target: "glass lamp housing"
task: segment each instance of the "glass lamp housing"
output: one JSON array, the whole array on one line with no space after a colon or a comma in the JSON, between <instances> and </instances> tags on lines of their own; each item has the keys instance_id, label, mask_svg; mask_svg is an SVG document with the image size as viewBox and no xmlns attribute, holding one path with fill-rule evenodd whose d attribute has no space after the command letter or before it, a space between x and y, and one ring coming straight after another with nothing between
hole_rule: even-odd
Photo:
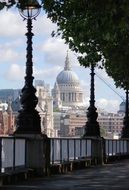
<instances>
[{"instance_id":1,"label":"glass lamp housing","mask_svg":"<svg viewBox=\"0 0 129 190\"><path fill-rule=\"evenodd\" d=\"M19 11L21 16L26 19L33 19L37 17L40 12L41 6L37 0L27 0L29 1L19 3Z\"/></svg>"}]
</instances>

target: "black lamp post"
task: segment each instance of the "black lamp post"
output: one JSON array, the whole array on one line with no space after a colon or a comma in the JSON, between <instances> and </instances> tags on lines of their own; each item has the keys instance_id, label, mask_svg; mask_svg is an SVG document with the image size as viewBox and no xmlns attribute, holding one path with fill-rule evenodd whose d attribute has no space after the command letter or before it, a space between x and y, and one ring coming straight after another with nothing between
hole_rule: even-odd
<instances>
[{"instance_id":1,"label":"black lamp post","mask_svg":"<svg viewBox=\"0 0 129 190\"><path fill-rule=\"evenodd\" d=\"M88 109L87 117L88 121L86 123L85 128L85 132L84 137L89 136L100 137L100 130L99 123L97 121L98 113L95 111L97 110L95 106L95 101L94 86L94 75L95 75L94 71L95 67L93 63L91 66L91 74L90 72L91 78L91 82L90 97L90 105Z\"/></svg>"},{"instance_id":2,"label":"black lamp post","mask_svg":"<svg viewBox=\"0 0 129 190\"><path fill-rule=\"evenodd\" d=\"M124 138L129 138L129 91L127 88L126 90L126 101L125 108L125 112L124 123L123 121L124 126L122 130L122 134L121 137Z\"/></svg>"},{"instance_id":3,"label":"black lamp post","mask_svg":"<svg viewBox=\"0 0 129 190\"><path fill-rule=\"evenodd\" d=\"M17 122L15 134L41 134L40 117L38 113L35 109L36 106L38 102L38 99L35 94L36 92L36 90L33 85L33 81L34 77L32 76L33 72L32 51L32 38L34 34L32 32L32 20L36 18L39 15L41 6L39 4L37 0L27 0L20 3L19 4L19 9L20 15L25 19L23 20L27 20L27 34L26 32L27 40L27 46L26 65L26 69L25 84L23 88L22 88L20 101L21 103L21 110L19 110L19 114L17 118Z\"/></svg>"}]
</instances>

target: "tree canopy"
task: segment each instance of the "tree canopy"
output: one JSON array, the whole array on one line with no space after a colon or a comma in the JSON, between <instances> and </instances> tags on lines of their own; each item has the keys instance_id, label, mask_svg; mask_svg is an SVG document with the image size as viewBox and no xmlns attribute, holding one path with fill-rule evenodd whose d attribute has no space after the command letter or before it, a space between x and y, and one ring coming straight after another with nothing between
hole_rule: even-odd
<instances>
[{"instance_id":1,"label":"tree canopy","mask_svg":"<svg viewBox=\"0 0 129 190\"><path fill-rule=\"evenodd\" d=\"M48 16L53 22L57 23L58 29L54 34L61 35L64 40L68 43L70 48L75 51L82 54L79 58L80 64L86 67L92 64L97 64L100 60L105 67L107 72L115 81L116 85L121 87L125 89L129 87L129 49L129 1L125 0L109 0L105 1L101 0L90 0L92 1L84 0L77 1L75 0L49 0L44 2L44 8L47 12Z\"/></svg>"},{"instance_id":2,"label":"tree canopy","mask_svg":"<svg viewBox=\"0 0 129 190\"><path fill-rule=\"evenodd\" d=\"M101 0L78 0L39 0L47 14L48 17L55 23L57 23L58 29L51 34L55 35L59 35L68 43L70 48L79 54L78 58L81 65L87 67L92 64L96 65L100 60L106 69L108 74L113 77L116 82L116 85L123 87L127 86L129 65L129 10L129 0L109 0L105 1ZM20 1L12 0L8 0L8 2L3 0L0 4L0 8L1 10L5 7L9 8L14 5L18 3L25 3L27 0L18 0ZM28 0L30 1L35 1L33 0Z\"/></svg>"},{"instance_id":3,"label":"tree canopy","mask_svg":"<svg viewBox=\"0 0 129 190\"><path fill-rule=\"evenodd\" d=\"M129 90L129 60L128 56L124 55L124 52L122 55L122 51L120 52L119 53L119 48L118 51L115 55L115 51L113 54L111 58L106 60L105 65L105 69L108 75L112 77L114 80L117 87L119 86L120 87L124 89L125 90Z\"/></svg>"},{"instance_id":4,"label":"tree canopy","mask_svg":"<svg viewBox=\"0 0 129 190\"><path fill-rule=\"evenodd\" d=\"M88 66L92 63L96 63L101 60L105 64L107 53L106 55L106 51L110 49L112 53L112 48L116 49L115 48L118 44L123 42L129 39L129 21L128 23L129 15L129 2L125 0L121 1L122 0L109 0L105 1L91 0L92 1L84 0L77 1L75 0L49 0L44 2L44 8L47 12L48 16L53 22L57 23L58 27L57 34L60 34L62 37L69 45L71 49L82 54L79 58L80 63L84 65L84 66ZM108 56L112 54L110 53Z\"/></svg>"}]
</instances>

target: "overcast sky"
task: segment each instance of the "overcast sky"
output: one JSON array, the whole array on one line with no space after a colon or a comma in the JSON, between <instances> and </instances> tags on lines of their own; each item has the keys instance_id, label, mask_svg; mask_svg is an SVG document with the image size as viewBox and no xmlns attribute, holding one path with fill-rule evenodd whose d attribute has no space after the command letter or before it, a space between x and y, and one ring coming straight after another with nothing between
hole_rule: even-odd
<instances>
[{"instance_id":1,"label":"overcast sky","mask_svg":"<svg viewBox=\"0 0 129 190\"><path fill-rule=\"evenodd\" d=\"M0 13L0 60L0 89L4 89L11 88L15 89L18 88L22 88L24 84L24 79L26 56L26 36L24 35L26 32L26 21L23 21L17 9L3 10ZM38 16L36 21L33 21L33 32L35 35L33 38L33 59L34 67L33 65L34 75L35 79L40 79L46 81L44 82L50 84L51 88L53 87L56 77L61 70L63 70L65 59L67 53L68 47L61 38L51 38L51 32L56 29L56 25L51 23L49 19L48 20L42 10L39 16ZM117 111L122 99L101 80L96 76L95 84L96 106L107 111L113 112ZM90 80L90 69L80 66L76 58L76 53L69 51L69 58L72 66L72 70L75 71L79 78L82 86L84 90L85 97L85 101L89 104ZM125 97L123 90L117 89L115 88L113 80L109 78L105 72L101 70L96 69L97 74L101 77L118 93L122 96Z\"/></svg>"}]
</instances>

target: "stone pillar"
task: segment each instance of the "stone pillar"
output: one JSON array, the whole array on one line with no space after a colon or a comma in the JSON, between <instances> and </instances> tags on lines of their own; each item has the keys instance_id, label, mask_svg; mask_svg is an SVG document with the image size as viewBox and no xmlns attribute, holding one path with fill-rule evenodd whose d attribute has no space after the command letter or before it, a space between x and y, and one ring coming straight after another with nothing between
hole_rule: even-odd
<instances>
[{"instance_id":1,"label":"stone pillar","mask_svg":"<svg viewBox=\"0 0 129 190\"><path fill-rule=\"evenodd\" d=\"M77 92L76 97L76 101L79 102L79 97L78 99L79 96Z\"/></svg>"},{"instance_id":2,"label":"stone pillar","mask_svg":"<svg viewBox=\"0 0 129 190\"><path fill-rule=\"evenodd\" d=\"M75 101L77 101L76 94L75 92Z\"/></svg>"},{"instance_id":3,"label":"stone pillar","mask_svg":"<svg viewBox=\"0 0 129 190\"><path fill-rule=\"evenodd\" d=\"M72 93L70 93L70 102L72 102Z\"/></svg>"},{"instance_id":4,"label":"stone pillar","mask_svg":"<svg viewBox=\"0 0 129 190\"><path fill-rule=\"evenodd\" d=\"M38 175L47 175L49 173L50 157L50 140L45 134L44 136L34 137L30 138L30 136L27 140L26 153L27 154L26 161L27 167L34 169L34 172Z\"/></svg>"},{"instance_id":5,"label":"stone pillar","mask_svg":"<svg viewBox=\"0 0 129 190\"><path fill-rule=\"evenodd\" d=\"M75 93L73 93L73 100L75 103Z\"/></svg>"},{"instance_id":6,"label":"stone pillar","mask_svg":"<svg viewBox=\"0 0 129 190\"><path fill-rule=\"evenodd\" d=\"M82 102L82 93L80 93L80 102Z\"/></svg>"},{"instance_id":7,"label":"stone pillar","mask_svg":"<svg viewBox=\"0 0 129 190\"><path fill-rule=\"evenodd\" d=\"M81 93L79 93L79 102L81 102Z\"/></svg>"},{"instance_id":8,"label":"stone pillar","mask_svg":"<svg viewBox=\"0 0 129 190\"><path fill-rule=\"evenodd\" d=\"M92 158L92 162L97 165L98 164L103 164L104 160L104 154L103 139L101 137L95 138L97 137L92 137L91 139L90 137L91 140L92 145L91 143L91 149L92 153L91 151Z\"/></svg>"},{"instance_id":9,"label":"stone pillar","mask_svg":"<svg viewBox=\"0 0 129 190\"><path fill-rule=\"evenodd\" d=\"M45 135L22 135L22 137L25 137L26 139L26 167L32 169L34 173L36 176L40 176L47 175L49 174L50 158L50 139ZM21 135L19 135L20 137L21 137Z\"/></svg>"},{"instance_id":10,"label":"stone pillar","mask_svg":"<svg viewBox=\"0 0 129 190\"><path fill-rule=\"evenodd\" d=\"M68 93L68 102L72 101L70 99L70 93Z\"/></svg>"},{"instance_id":11,"label":"stone pillar","mask_svg":"<svg viewBox=\"0 0 129 190\"><path fill-rule=\"evenodd\" d=\"M66 91L65 96L65 101L67 104L68 100L68 93Z\"/></svg>"},{"instance_id":12,"label":"stone pillar","mask_svg":"<svg viewBox=\"0 0 129 190\"><path fill-rule=\"evenodd\" d=\"M74 99L73 98L73 91L72 94L72 103Z\"/></svg>"}]
</instances>

